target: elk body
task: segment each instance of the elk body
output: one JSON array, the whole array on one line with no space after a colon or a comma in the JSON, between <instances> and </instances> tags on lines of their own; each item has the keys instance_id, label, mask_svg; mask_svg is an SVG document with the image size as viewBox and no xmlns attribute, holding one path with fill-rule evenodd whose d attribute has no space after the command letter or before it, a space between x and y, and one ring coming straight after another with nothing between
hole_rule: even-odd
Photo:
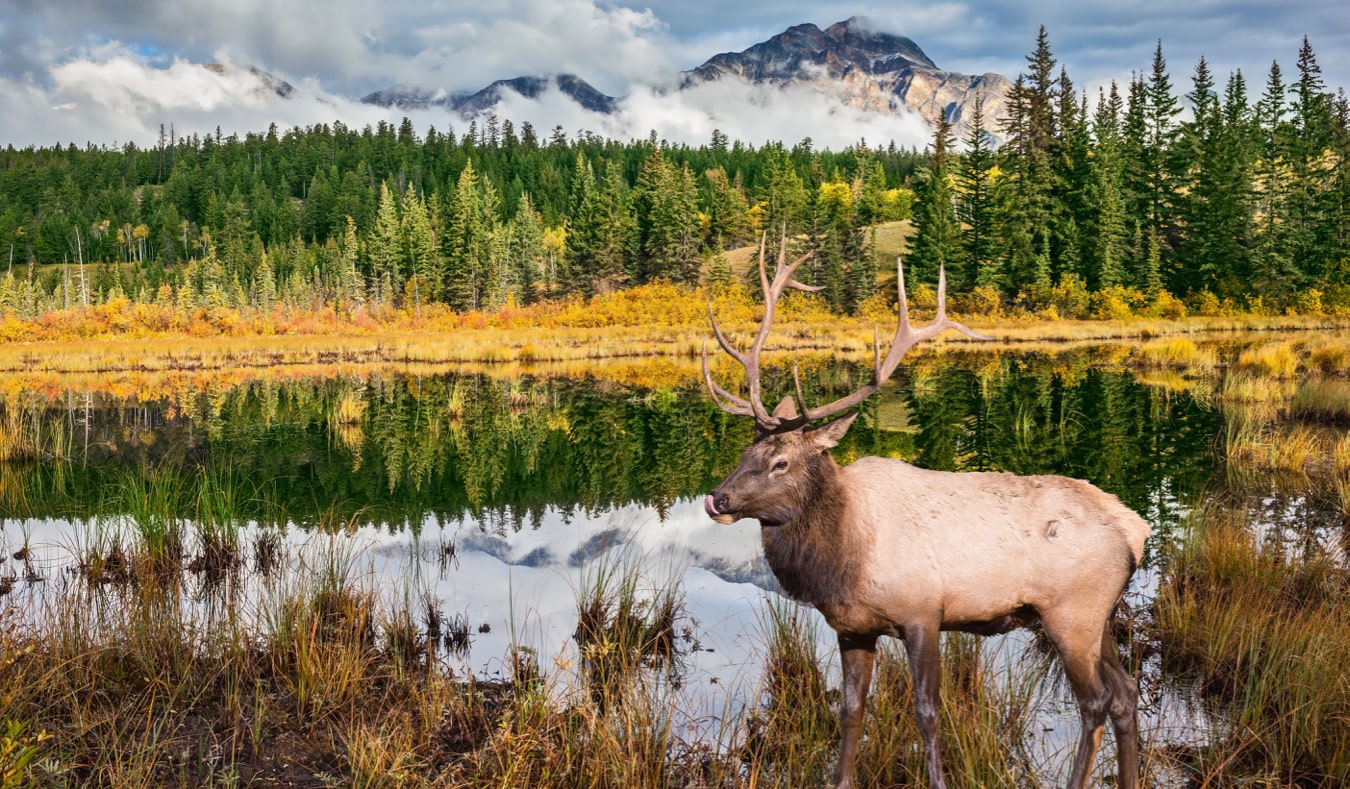
<instances>
[{"instance_id":1,"label":"elk body","mask_svg":"<svg viewBox=\"0 0 1350 789\"><path fill-rule=\"evenodd\" d=\"M757 435L738 466L704 501L710 518L727 525L745 517L759 520L766 559L783 588L794 598L817 608L837 633L842 663L841 740L836 777L838 787L851 787L878 637L887 635L903 641L913 677L916 713L932 787L945 787L938 744L941 630L993 635L1039 622L1060 656L1080 709L1082 728L1068 785L1074 789L1085 786L1108 717L1115 731L1119 787L1138 785L1137 685L1121 665L1110 632L1116 606L1140 560L1150 526L1115 497L1083 481L1062 477L923 470L896 459L865 457L841 468L827 451L843 437L857 412L843 413L876 392L911 347L950 328L981 337L945 316L945 278L939 278L937 318L920 329L911 328L900 271L899 329L884 362L878 349L873 381L842 400L808 410L799 387L770 414L760 400L759 355L772 323L775 303L786 287L812 290L791 278L806 256L787 266L782 252L772 283L764 271L762 242L760 260L766 313L750 351L741 354L711 321L720 346L747 369L749 398L739 398L714 383L704 352L704 378L716 402L726 411L755 418Z\"/></svg>"}]
</instances>

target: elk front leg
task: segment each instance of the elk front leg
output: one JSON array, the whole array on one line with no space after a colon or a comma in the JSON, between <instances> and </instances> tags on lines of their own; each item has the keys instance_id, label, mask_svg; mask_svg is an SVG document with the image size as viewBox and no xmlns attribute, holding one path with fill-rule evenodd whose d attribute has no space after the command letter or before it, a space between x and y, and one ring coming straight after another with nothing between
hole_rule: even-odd
<instances>
[{"instance_id":1,"label":"elk front leg","mask_svg":"<svg viewBox=\"0 0 1350 789\"><path fill-rule=\"evenodd\" d=\"M940 712L941 662L939 627L935 623L906 626L903 636L913 682L914 700L917 723L924 745L931 789L947 789L943 776L938 739L938 728Z\"/></svg>"},{"instance_id":2,"label":"elk front leg","mask_svg":"<svg viewBox=\"0 0 1350 789\"><path fill-rule=\"evenodd\" d=\"M851 789L854 785L854 777L866 702L874 665L877 636L853 636L840 633L839 638L843 679L842 697L840 705L841 743L836 772L836 786L840 789Z\"/></svg>"}]
</instances>

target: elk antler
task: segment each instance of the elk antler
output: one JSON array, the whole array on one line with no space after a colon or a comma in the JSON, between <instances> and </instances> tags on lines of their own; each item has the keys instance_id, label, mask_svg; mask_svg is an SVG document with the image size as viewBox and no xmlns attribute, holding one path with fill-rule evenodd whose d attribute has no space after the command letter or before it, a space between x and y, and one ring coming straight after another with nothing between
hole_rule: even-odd
<instances>
[{"instance_id":1,"label":"elk antler","mask_svg":"<svg viewBox=\"0 0 1350 789\"><path fill-rule=\"evenodd\" d=\"M879 340L874 333L874 369L871 381L848 396L812 409L807 407L795 363L793 373L798 412L797 416L781 417L769 414L760 401L759 355L771 324L775 303L786 286L806 290L818 290L822 288L805 286L789 279L795 268L810 257L810 252L784 270L785 251L780 251L779 269L772 284L768 283L763 266L763 237L761 243L761 279L766 297L765 315L755 342L747 355L737 352L724 337L713 318L710 303L709 312L714 332L721 347L740 362L748 373L750 397L748 401L732 395L713 381L709 370L705 343L703 357L704 378L715 401L722 409L736 415L753 416L762 431L771 432L792 429L840 413L861 403L878 390L893 373L901 360L911 348L949 329L955 329L977 340L992 339L946 317L945 303L945 270L940 268L937 296L937 314L932 322L917 329L910 324L902 262L897 257L898 329L884 360L881 356Z\"/></svg>"},{"instance_id":2,"label":"elk antler","mask_svg":"<svg viewBox=\"0 0 1350 789\"><path fill-rule=\"evenodd\" d=\"M765 295L765 310L757 336L748 352L743 355L726 339L716 321L710 300L708 308L709 316L714 334L721 348L745 367L748 381L749 399L743 399L723 389L713 381L709 367L706 342L703 349L702 366L705 381L715 402L724 410L735 415L753 416L758 424L771 428L777 428L783 420L770 414L762 404L760 393L759 359L763 346L771 328L777 301L786 287L806 291L820 291L824 286L809 286L793 280L793 275L799 266L811 258L813 253L809 251L790 264L786 264L786 232L784 228L775 274L772 283L768 277L765 264L766 233L762 233L759 254L759 270L762 290Z\"/></svg>"}]
</instances>

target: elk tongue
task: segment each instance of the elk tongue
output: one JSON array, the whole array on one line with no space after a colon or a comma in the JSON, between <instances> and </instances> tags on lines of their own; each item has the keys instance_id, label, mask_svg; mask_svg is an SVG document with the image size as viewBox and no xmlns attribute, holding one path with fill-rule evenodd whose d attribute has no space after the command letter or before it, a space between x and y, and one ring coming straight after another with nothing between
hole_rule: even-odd
<instances>
[{"instance_id":1,"label":"elk tongue","mask_svg":"<svg viewBox=\"0 0 1350 789\"><path fill-rule=\"evenodd\" d=\"M705 511L709 516L714 518L720 514L718 511L714 502L714 498L712 494L708 494L705 499L704 505L705 507Z\"/></svg>"}]
</instances>

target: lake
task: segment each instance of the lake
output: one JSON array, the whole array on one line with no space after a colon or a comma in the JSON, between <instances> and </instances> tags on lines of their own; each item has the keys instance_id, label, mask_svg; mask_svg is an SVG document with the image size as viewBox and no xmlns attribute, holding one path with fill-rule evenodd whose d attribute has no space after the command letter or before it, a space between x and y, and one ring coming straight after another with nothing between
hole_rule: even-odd
<instances>
[{"instance_id":1,"label":"lake","mask_svg":"<svg viewBox=\"0 0 1350 789\"><path fill-rule=\"evenodd\" d=\"M515 655L528 654L543 675L565 689L581 682L578 612L589 589L628 577L640 599L678 590L672 662L663 670L683 737L717 742L731 737L726 722L758 707L768 610L780 604L777 585L760 556L758 527L752 520L722 527L706 518L701 498L735 467L753 426L718 410L687 373L645 387L596 376L561 377L544 372L509 377L447 368L433 371L351 370L311 375L182 376L105 385L63 382L5 391L0 406L0 572L9 605L30 625L57 615L76 587L115 589L126 574L110 556L172 536L187 617L207 621L226 608L253 626L265 627L276 578L303 579L325 567L412 614L423 636L434 633L436 658L461 676L512 677ZM958 351L918 356L862 407L862 416L834 453L842 463L866 455L897 457L928 468L1064 475L1085 479L1116 495L1150 521L1155 531L1127 600L1143 628L1158 581L1158 549L1182 538L1184 515L1229 482L1217 451L1226 420L1211 398L1177 386L1152 383L1126 364L1130 349L1117 344L1062 352ZM1207 714L1143 658L1145 736L1156 744L1204 740ZM1050 681L1039 696L1045 736L1033 747L1050 778L1068 767L1066 740L1078 727L1066 690ZM811 357L801 363L807 399L835 398L866 381L868 367ZM1014 664L1035 645L1025 632L986 641L993 664ZM1274 528L1322 508L1295 494L1262 516ZM791 385L791 369L780 364L765 370L765 391L784 393ZM815 620L822 658L834 650L828 629ZM89 598L94 606L117 606L112 592ZM211 552L217 543L233 546L224 559Z\"/></svg>"}]
</instances>

